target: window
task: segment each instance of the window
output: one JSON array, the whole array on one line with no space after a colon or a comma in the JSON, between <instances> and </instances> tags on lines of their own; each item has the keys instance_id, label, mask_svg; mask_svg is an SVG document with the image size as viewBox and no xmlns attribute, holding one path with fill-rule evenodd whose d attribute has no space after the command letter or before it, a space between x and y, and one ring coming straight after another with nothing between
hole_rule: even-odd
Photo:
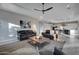
<instances>
[{"instance_id":1,"label":"window","mask_svg":"<svg viewBox=\"0 0 79 59\"><path fill-rule=\"evenodd\" d=\"M20 29L20 26L12 23L8 23L9 33L9 37L13 37L17 35L15 34L18 32L16 32L19 27Z\"/></svg>"}]
</instances>

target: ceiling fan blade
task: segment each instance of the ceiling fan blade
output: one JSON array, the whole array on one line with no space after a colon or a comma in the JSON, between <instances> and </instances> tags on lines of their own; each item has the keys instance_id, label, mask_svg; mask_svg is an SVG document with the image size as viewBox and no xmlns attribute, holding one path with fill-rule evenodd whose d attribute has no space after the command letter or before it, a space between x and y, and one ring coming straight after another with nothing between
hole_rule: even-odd
<instances>
[{"instance_id":1,"label":"ceiling fan blade","mask_svg":"<svg viewBox=\"0 0 79 59\"><path fill-rule=\"evenodd\" d=\"M41 11L43 10L33 9L37 11Z\"/></svg>"},{"instance_id":2,"label":"ceiling fan blade","mask_svg":"<svg viewBox=\"0 0 79 59\"><path fill-rule=\"evenodd\" d=\"M45 10L43 11L47 11L52 9L54 7L51 7Z\"/></svg>"}]
</instances>

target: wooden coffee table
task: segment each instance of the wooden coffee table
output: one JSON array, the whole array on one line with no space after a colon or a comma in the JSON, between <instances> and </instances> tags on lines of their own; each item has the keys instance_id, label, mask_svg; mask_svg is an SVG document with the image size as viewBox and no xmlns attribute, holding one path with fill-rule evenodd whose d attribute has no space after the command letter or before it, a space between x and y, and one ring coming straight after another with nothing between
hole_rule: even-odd
<instances>
[{"instance_id":1,"label":"wooden coffee table","mask_svg":"<svg viewBox=\"0 0 79 59\"><path fill-rule=\"evenodd\" d=\"M30 43L33 47L34 45L35 49L39 50L37 51L39 52L40 49L47 45L48 43L49 45L49 42L45 42L47 41L43 40L42 36L40 39L40 37L38 38L34 36L34 37L29 38L32 39L27 43Z\"/></svg>"}]
</instances>

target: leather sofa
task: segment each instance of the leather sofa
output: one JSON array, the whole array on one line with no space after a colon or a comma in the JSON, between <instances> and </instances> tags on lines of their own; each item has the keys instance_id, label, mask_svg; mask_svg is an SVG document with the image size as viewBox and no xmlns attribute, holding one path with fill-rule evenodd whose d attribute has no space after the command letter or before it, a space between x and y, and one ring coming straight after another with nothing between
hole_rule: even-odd
<instances>
[{"instance_id":1,"label":"leather sofa","mask_svg":"<svg viewBox=\"0 0 79 59\"><path fill-rule=\"evenodd\" d=\"M21 31L17 31L18 38L20 41L28 39L29 37L36 36L36 32L34 32L31 30L19 30Z\"/></svg>"},{"instance_id":2,"label":"leather sofa","mask_svg":"<svg viewBox=\"0 0 79 59\"><path fill-rule=\"evenodd\" d=\"M43 37L49 38L49 39L53 40L54 39L53 35L50 34L50 30L46 30L46 32L42 32Z\"/></svg>"}]
</instances>

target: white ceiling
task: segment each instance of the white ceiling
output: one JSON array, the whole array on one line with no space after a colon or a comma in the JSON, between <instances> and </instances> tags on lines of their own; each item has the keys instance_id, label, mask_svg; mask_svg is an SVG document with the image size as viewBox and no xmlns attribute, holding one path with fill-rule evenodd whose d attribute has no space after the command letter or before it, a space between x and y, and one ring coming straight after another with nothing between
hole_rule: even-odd
<instances>
[{"instance_id":1,"label":"white ceiling","mask_svg":"<svg viewBox=\"0 0 79 59\"><path fill-rule=\"evenodd\" d=\"M78 18L79 14L79 4L75 3L70 4L72 3L45 3L45 9L49 8L50 7L54 7L54 8L46 12L44 13L46 14L42 14L42 12L33 10L36 9L42 9L42 4L40 3L15 3L17 4L13 3L15 4L11 4L5 5L7 4L2 5L0 5L4 7L5 6L4 10L5 9L7 9L11 11L11 10L17 13L24 14L24 15L28 15L37 19L51 22L58 22L67 21L71 20L69 21L78 20L79 18L79 16ZM10 9L11 8L13 9Z\"/></svg>"}]
</instances>

